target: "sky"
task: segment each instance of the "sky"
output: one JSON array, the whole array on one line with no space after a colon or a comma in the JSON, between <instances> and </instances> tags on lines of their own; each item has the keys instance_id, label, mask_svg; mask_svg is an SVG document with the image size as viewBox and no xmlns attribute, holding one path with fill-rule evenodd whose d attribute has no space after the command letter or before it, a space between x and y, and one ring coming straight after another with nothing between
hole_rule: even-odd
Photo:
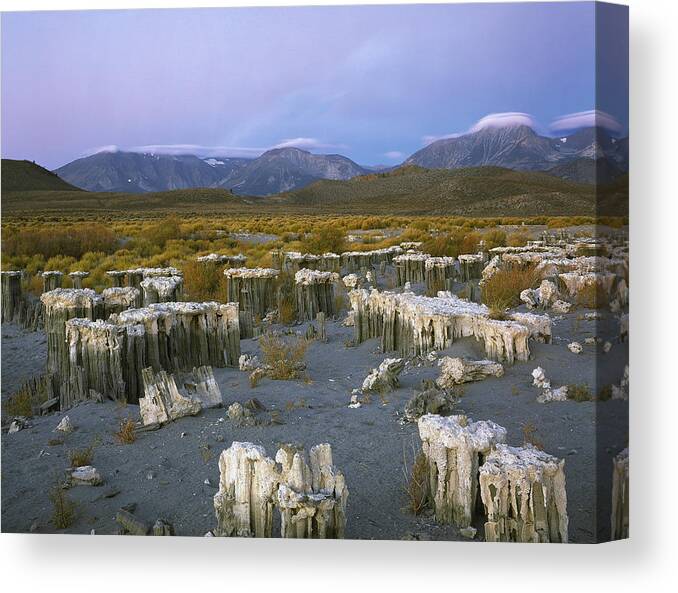
<instances>
[{"instance_id":1,"label":"sky","mask_svg":"<svg viewBox=\"0 0 678 593\"><path fill-rule=\"evenodd\" d=\"M51 169L100 150L113 149L209 156L256 156L275 146L296 146L317 153L341 153L364 165L398 163L430 142L489 125L503 125L507 122L529 123L541 133L555 135L595 121L622 136L628 131L628 25L626 8L599 13L597 45L594 2L483 4L44 12L2 13L1 79L2 157L33 160ZM596 85L596 63L605 65Z\"/></svg>"}]
</instances>

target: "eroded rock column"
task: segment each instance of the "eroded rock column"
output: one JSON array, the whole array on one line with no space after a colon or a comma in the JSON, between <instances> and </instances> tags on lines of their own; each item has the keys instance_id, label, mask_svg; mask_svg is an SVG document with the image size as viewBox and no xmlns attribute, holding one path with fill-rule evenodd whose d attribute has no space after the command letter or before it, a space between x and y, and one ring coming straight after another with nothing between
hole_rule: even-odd
<instances>
[{"instance_id":1,"label":"eroded rock column","mask_svg":"<svg viewBox=\"0 0 678 593\"><path fill-rule=\"evenodd\" d=\"M499 443L480 468L480 491L487 518L485 525L485 540L489 542L503 541L537 543L568 543L568 532L567 499L565 485L564 460L552 456L530 445L514 447Z\"/></svg>"},{"instance_id":2,"label":"eroded rock column","mask_svg":"<svg viewBox=\"0 0 678 593\"><path fill-rule=\"evenodd\" d=\"M428 463L428 476L430 492L434 505L436 519L442 523L451 523L463 528L471 525L474 517L478 490L478 469L483 460L497 444L505 442L506 436L506 429L490 421L472 421L464 415L442 416L427 414L419 419L418 424L420 437L422 441L422 451Z\"/></svg>"}]
</instances>

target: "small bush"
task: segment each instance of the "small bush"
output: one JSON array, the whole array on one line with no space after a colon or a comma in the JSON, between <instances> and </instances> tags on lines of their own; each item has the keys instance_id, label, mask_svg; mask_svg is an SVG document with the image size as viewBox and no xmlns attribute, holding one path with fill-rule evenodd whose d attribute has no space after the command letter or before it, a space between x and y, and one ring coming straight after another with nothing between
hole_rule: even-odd
<instances>
[{"instance_id":1,"label":"small bush","mask_svg":"<svg viewBox=\"0 0 678 593\"><path fill-rule=\"evenodd\" d=\"M86 466L91 464L93 458L94 448L94 443L86 448L73 450L69 452L69 458L71 467L75 468L76 467Z\"/></svg>"},{"instance_id":2,"label":"small bush","mask_svg":"<svg viewBox=\"0 0 678 593\"><path fill-rule=\"evenodd\" d=\"M522 247L526 246L528 241L529 241L529 237L527 233L516 232L508 235L506 245L512 247Z\"/></svg>"},{"instance_id":3,"label":"small bush","mask_svg":"<svg viewBox=\"0 0 678 593\"><path fill-rule=\"evenodd\" d=\"M588 385L584 384L573 384L568 386L567 395L568 399L578 402L592 401L592 396Z\"/></svg>"},{"instance_id":4,"label":"small bush","mask_svg":"<svg viewBox=\"0 0 678 593\"><path fill-rule=\"evenodd\" d=\"M612 386L613 385L609 384L604 386L599 390L597 398L598 401L607 401L611 399L612 395Z\"/></svg>"},{"instance_id":5,"label":"small bush","mask_svg":"<svg viewBox=\"0 0 678 593\"><path fill-rule=\"evenodd\" d=\"M299 378L301 372L304 368L304 356L309 343L301 337L286 341L282 338L271 333L268 333L261 337L259 343L262 353L264 363L267 368L267 375L272 379L289 380Z\"/></svg>"},{"instance_id":6,"label":"small bush","mask_svg":"<svg viewBox=\"0 0 678 593\"><path fill-rule=\"evenodd\" d=\"M144 238L159 247L164 248L167 242L172 239L177 239L181 238L181 229L179 220L176 215L172 215L154 224L144 232Z\"/></svg>"},{"instance_id":7,"label":"small bush","mask_svg":"<svg viewBox=\"0 0 678 593\"><path fill-rule=\"evenodd\" d=\"M119 443L124 444L133 444L136 440L136 429L135 422L130 418L120 421L119 431L114 434Z\"/></svg>"},{"instance_id":8,"label":"small bush","mask_svg":"<svg viewBox=\"0 0 678 593\"><path fill-rule=\"evenodd\" d=\"M295 293L296 287L294 277L291 273L281 273L278 277L277 281L278 319L279 323L286 325L290 325L296 321L296 298Z\"/></svg>"},{"instance_id":9,"label":"small bush","mask_svg":"<svg viewBox=\"0 0 678 593\"><path fill-rule=\"evenodd\" d=\"M57 483L50 492L49 496L53 506L52 517L52 524L58 529L64 529L70 526L74 522L75 516L75 505L68 497L66 491Z\"/></svg>"},{"instance_id":10,"label":"small bush","mask_svg":"<svg viewBox=\"0 0 678 593\"><path fill-rule=\"evenodd\" d=\"M303 243L304 250L308 253L320 254L328 252L339 253L345 250L345 234L343 229L333 224L326 224L321 227L310 235Z\"/></svg>"},{"instance_id":11,"label":"small bush","mask_svg":"<svg viewBox=\"0 0 678 593\"><path fill-rule=\"evenodd\" d=\"M429 504L429 493L428 462L422 451L417 452L413 451L413 460L411 468L407 470L407 458L404 459L405 490L408 504L406 508L415 515L421 514Z\"/></svg>"},{"instance_id":12,"label":"small bush","mask_svg":"<svg viewBox=\"0 0 678 593\"><path fill-rule=\"evenodd\" d=\"M33 414L33 408L29 390L21 390L9 397L4 403L4 412L7 417L16 416L20 416L31 417Z\"/></svg>"},{"instance_id":13,"label":"small bush","mask_svg":"<svg viewBox=\"0 0 678 593\"><path fill-rule=\"evenodd\" d=\"M485 250L489 250L498 247L505 247L507 242L507 238L506 234L502 231L497 229L493 229L484 234L482 238L485 246Z\"/></svg>"},{"instance_id":14,"label":"small bush","mask_svg":"<svg viewBox=\"0 0 678 593\"><path fill-rule=\"evenodd\" d=\"M498 271L482 284L482 302L489 307L495 318L500 318L503 312L520 304L520 294L524 289L536 287L540 279L534 264L526 266L511 266Z\"/></svg>"},{"instance_id":15,"label":"small bush","mask_svg":"<svg viewBox=\"0 0 678 593\"><path fill-rule=\"evenodd\" d=\"M191 301L225 301L225 278L223 274L223 270L221 266L200 263L196 261L189 261L182 268L184 276L184 291Z\"/></svg>"}]
</instances>

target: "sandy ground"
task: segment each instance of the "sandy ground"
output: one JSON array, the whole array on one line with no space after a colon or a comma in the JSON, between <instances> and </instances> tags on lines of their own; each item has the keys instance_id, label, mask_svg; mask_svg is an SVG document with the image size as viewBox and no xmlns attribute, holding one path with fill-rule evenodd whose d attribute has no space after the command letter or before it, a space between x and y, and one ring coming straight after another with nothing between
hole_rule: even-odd
<instances>
[{"instance_id":1,"label":"sandy ground","mask_svg":"<svg viewBox=\"0 0 678 593\"><path fill-rule=\"evenodd\" d=\"M423 378L435 378L439 369L431 363L408 367L401 376L401 386L382 403L378 397L359 409L348 409L350 393L385 356L374 339L351 347L352 329L328 322L328 342L312 342L307 354L309 382L264 380L255 388L250 388L247 373L234 369L214 369L226 405L256 397L271 410L279 410L285 424L244 428L233 427L223 408L208 410L198 416L182 419L155 432L143 432L131 446L118 444L113 435L123 417L138 418L138 406L86 403L67 411L77 429L57 446L48 442L60 435L53 432L63 413L33 418L28 429L2 437L2 530L6 532L54 532L48 490L68 467L68 451L97 442L93 462L105 480L101 487L74 487L67 492L77 504L77 519L66 533L113 533L118 529L113 517L121 506L136 502L136 514L151 523L160 517L172 522L178 535L202 536L215 525L212 499L218 488L218 454L234 440L258 443L273 457L279 443L290 442L311 446L325 441L332 444L335 464L345 473L349 491L346 537L384 539L463 539L454 527L436 525L431 515L416 517L405 511L403 460L411 462L413 449L419 442L416 425L400 423L399 414ZM629 348L615 339L618 329L616 318L607 311L600 322L580 319L585 311L578 310L554 322L552 344L530 343L534 359L507 368L504 377L466 385L458 409L476 420L490 419L508 428L508 443L521 445L523 423L533 422L547 452L565 458L571 542L590 542L609 533L611 457L627 444L628 401L538 403L530 372L540 364L554 384L587 383L595 394L603 385L620 382ZM44 334L26 332L8 323L2 326L2 394L4 399L25 379L43 371L46 351ZM481 344L471 338L460 340L442 354L484 358ZM603 354L601 345L585 345L583 354L571 354L566 346L573 338L583 342L588 335L615 342L611 353ZM242 341L243 352L257 353L257 340ZM303 333L305 325L294 328Z\"/></svg>"}]
</instances>

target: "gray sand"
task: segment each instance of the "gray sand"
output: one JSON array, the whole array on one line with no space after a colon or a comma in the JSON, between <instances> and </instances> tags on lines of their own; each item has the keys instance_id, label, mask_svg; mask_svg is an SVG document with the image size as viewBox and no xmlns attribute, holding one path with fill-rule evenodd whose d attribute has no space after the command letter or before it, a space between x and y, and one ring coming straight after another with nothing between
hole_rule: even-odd
<instances>
[{"instance_id":1,"label":"gray sand","mask_svg":"<svg viewBox=\"0 0 678 593\"><path fill-rule=\"evenodd\" d=\"M351 392L384 357L374 339L355 347L349 345L353 329L328 322L328 343L313 342L307 352L309 382L264 380L255 388L249 387L248 374L235 369L214 369L226 405L256 397L270 409L280 411L284 424L249 428L232 427L222 407L180 420L157 431L140 433L135 444L119 445L113 435L123 417L139 418L137 405L83 403L67 412L77 429L60 446L48 444L63 413L33 418L28 429L2 437L2 525L5 532L53 532L48 490L68 467L68 452L97 441L93 462L106 481L99 487L78 486L67 491L77 505L77 520L66 533L114 533L114 515L122 505L137 503L136 515L153 523L159 516L172 522L178 535L202 536L215 525L212 501L218 485L217 455L234 440L260 443L273 456L280 442L293 442L309 446L326 441L333 445L335 464L344 472L350 492L346 536L352 538L397 539L462 539L454 527L436 525L431 516L413 517L405 508L403 460L411 462L413 449L419 442L416 425L401 425L398 414L423 378L437 377L438 368L430 363L409 367L401 374L401 385L383 404L377 396L357 410L347 408ZM576 311L555 322L553 344L529 343L535 359L506 368L504 377L466 385L458 408L476 420L491 419L507 428L509 444L522 444L522 424L533 421L547 452L565 458L571 542L591 542L608 532L611 457L627 444L628 402L617 401L576 403L572 401L538 404L530 372L540 364L554 384L587 383L595 394L603 385L620 382L629 347L616 341L617 320L607 311L602 322L577 320L584 311ZM2 398L15 390L23 380L42 371L45 358L45 341L43 333L29 333L9 324L2 326ZM582 355L571 354L565 346L572 340L594 335L614 342L612 352L603 355L601 346L585 345ZM471 338L459 340L443 354L483 358L482 346ZM255 339L242 341L243 352L257 353L259 347ZM601 475L594 475L597 442ZM601 524L596 526L596 504L601 504Z\"/></svg>"}]
</instances>

